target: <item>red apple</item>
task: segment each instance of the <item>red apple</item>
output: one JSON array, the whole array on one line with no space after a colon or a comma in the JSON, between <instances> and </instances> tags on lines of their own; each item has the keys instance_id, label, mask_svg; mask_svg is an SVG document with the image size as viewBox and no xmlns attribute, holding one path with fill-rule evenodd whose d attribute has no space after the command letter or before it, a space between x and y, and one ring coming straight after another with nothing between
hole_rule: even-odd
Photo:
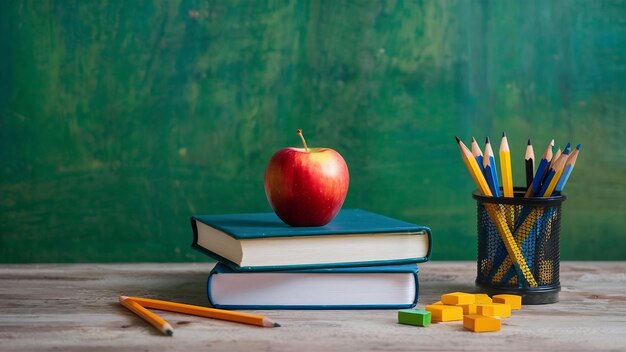
<instances>
[{"instance_id":1,"label":"red apple","mask_svg":"<svg viewBox=\"0 0 626 352\"><path fill-rule=\"evenodd\" d=\"M330 222L338 213L345 199L349 183L349 174L347 166L341 155L333 149L327 148L308 148L301 131L296 131L300 136L305 148L296 148L290 147L281 149L273 155L266 169L264 186L266 195L271 206L280 219L290 226L321 226Z\"/></svg>"}]
</instances>

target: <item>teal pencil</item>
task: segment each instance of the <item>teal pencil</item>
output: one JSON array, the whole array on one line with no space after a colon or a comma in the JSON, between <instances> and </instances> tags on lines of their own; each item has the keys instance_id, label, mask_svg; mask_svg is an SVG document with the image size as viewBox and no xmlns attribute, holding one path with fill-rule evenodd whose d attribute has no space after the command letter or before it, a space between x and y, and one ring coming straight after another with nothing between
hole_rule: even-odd
<instances>
[{"instance_id":1,"label":"teal pencil","mask_svg":"<svg viewBox=\"0 0 626 352\"><path fill-rule=\"evenodd\" d=\"M489 137L486 138L485 153L483 159L483 167L486 180L491 190L494 197L500 197L499 186L497 175L497 172L495 160L492 148L490 142Z\"/></svg>"},{"instance_id":2,"label":"teal pencil","mask_svg":"<svg viewBox=\"0 0 626 352\"><path fill-rule=\"evenodd\" d=\"M575 150L571 154L568 158L565 167L561 176L556 186L555 191L557 192L561 192L566 184L571 174L576 162L579 152L581 148L581 144L578 144Z\"/></svg>"}]
</instances>

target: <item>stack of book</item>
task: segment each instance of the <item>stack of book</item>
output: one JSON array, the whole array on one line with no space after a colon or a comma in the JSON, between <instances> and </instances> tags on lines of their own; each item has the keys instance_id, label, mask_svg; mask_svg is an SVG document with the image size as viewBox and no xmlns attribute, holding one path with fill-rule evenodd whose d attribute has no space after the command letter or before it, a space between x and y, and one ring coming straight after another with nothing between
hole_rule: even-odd
<instances>
[{"instance_id":1,"label":"stack of book","mask_svg":"<svg viewBox=\"0 0 626 352\"><path fill-rule=\"evenodd\" d=\"M215 307L229 309L337 309L410 308L417 303L419 289L417 264L429 260L431 248L431 231L428 227L416 225L359 209L342 210L329 224L321 227L292 227L283 223L274 213L259 213L192 216L191 221L194 236L192 246L219 261L208 277L207 285L209 302Z\"/></svg>"}]
</instances>

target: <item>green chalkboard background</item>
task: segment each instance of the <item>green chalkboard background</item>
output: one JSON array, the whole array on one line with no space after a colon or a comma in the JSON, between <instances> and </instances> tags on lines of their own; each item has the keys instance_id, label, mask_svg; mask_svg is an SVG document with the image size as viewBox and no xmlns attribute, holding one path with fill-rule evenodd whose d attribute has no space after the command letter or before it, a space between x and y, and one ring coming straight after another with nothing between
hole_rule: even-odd
<instances>
[{"instance_id":1,"label":"green chalkboard background","mask_svg":"<svg viewBox=\"0 0 626 352\"><path fill-rule=\"evenodd\" d=\"M454 135L469 143L472 136L494 138L496 150L502 130L507 132L512 150L515 184L523 184L523 156L527 138L531 136L538 156L552 137L561 148L568 142L583 144L583 150L565 193L570 198L564 203L561 246L563 259L625 259L626 183L626 3L622 1L80 1L0 1L0 262L208 261L190 248L191 232L188 219L191 214L270 211L263 189L263 174L270 156L281 147L299 145L296 129L302 127L310 145L332 147L344 155L352 176L346 207L364 208L434 228L434 259L473 259L476 255L474 186L460 158Z\"/></svg>"}]
</instances>

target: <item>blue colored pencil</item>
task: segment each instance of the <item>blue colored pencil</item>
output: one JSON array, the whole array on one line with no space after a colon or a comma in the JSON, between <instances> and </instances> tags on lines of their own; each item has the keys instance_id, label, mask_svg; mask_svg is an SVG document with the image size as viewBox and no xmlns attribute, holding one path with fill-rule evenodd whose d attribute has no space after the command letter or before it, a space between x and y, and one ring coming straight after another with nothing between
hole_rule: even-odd
<instances>
[{"instance_id":1,"label":"blue colored pencil","mask_svg":"<svg viewBox=\"0 0 626 352\"><path fill-rule=\"evenodd\" d=\"M571 150L570 144L569 143L563 151L558 160L554 160L551 162L551 166L542 184L541 189L537 195L540 197L549 196L552 194L547 194L548 189L553 181L554 177L560 177L559 173L563 171L563 167L564 167Z\"/></svg>"},{"instance_id":2,"label":"blue colored pencil","mask_svg":"<svg viewBox=\"0 0 626 352\"><path fill-rule=\"evenodd\" d=\"M483 167L486 180L491 190L494 197L500 197L499 185L498 181L496 165L494 156L490 141L488 136L486 139L485 151L485 155L483 157Z\"/></svg>"},{"instance_id":3,"label":"blue colored pencil","mask_svg":"<svg viewBox=\"0 0 626 352\"><path fill-rule=\"evenodd\" d=\"M552 140L546 149L543 154L536 172L531 185L526 192L525 197L532 197L536 195L540 189L541 183L548 170L548 166L553 156L552 149L554 145L554 140Z\"/></svg>"},{"instance_id":4,"label":"blue colored pencil","mask_svg":"<svg viewBox=\"0 0 626 352\"><path fill-rule=\"evenodd\" d=\"M575 165L579 152L581 148L581 144L578 144L575 150L571 154L568 158L563 172L556 186L555 191L557 192L561 192L568 180Z\"/></svg>"}]
</instances>

